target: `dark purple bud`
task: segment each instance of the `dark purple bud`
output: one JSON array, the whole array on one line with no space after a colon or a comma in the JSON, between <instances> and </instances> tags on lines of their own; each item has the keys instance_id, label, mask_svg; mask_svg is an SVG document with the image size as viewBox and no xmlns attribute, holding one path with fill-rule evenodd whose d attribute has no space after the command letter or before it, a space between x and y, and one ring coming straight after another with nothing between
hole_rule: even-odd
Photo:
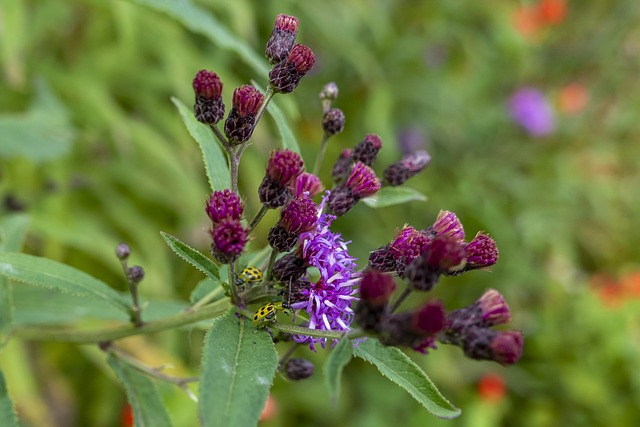
<instances>
[{"instance_id":1,"label":"dark purple bud","mask_svg":"<svg viewBox=\"0 0 640 427\"><path fill-rule=\"evenodd\" d=\"M296 179L290 183L289 187L294 197L299 198L305 197L305 193L308 193L307 197L311 198L320 193L325 189L319 177L311 173L303 172Z\"/></svg>"},{"instance_id":2,"label":"dark purple bud","mask_svg":"<svg viewBox=\"0 0 640 427\"><path fill-rule=\"evenodd\" d=\"M223 85L218 75L214 72L202 70L197 73L192 84L195 95L194 114L197 120L203 123L211 125L218 123L224 117L225 108L221 94Z\"/></svg>"},{"instance_id":3,"label":"dark purple bud","mask_svg":"<svg viewBox=\"0 0 640 427\"><path fill-rule=\"evenodd\" d=\"M396 260L390 250L390 245L386 245L382 247L375 250L370 253L368 264L368 268L379 271L384 272L391 272L396 270Z\"/></svg>"},{"instance_id":4,"label":"dark purple bud","mask_svg":"<svg viewBox=\"0 0 640 427\"><path fill-rule=\"evenodd\" d=\"M488 360L495 361L503 365L509 365L513 364L522 356L523 346L523 334L519 331L497 331L485 328L471 328L465 331L465 335L463 339L462 346L465 355L470 358L478 360Z\"/></svg>"},{"instance_id":5,"label":"dark purple bud","mask_svg":"<svg viewBox=\"0 0 640 427\"><path fill-rule=\"evenodd\" d=\"M284 187L272 180L267 176L265 176L258 189L259 200L266 206L271 209L274 209L286 205L292 198L292 192L288 187Z\"/></svg>"},{"instance_id":6,"label":"dark purple bud","mask_svg":"<svg viewBox=\"0 0 640 427\"><path fill-rule=\"evenodd\" d=\"M463 244L458 241L454 238L450 236L438 236L431 241L427 250L424 255L425 261L432 271L442 274L450 270L455 270L464 266L465 260L465 252Z\"/></svg>"},{"instance_id":7,"label":"dark purple bud","mask_svg":"<svg viewBox=\"0 0 640 427\"><path fill-rule=\"evenodd\" d=\"M121 243L117 245L116 250L116 255L118 259L122 260L126 260L130 255L130 249L128 245L124 243Z\"/></svg>"},{"instance_id":8,"label":"dark purple bud","mask_svg":"<svg viewBox=\"0 0 640 427\"><path fill-rule=\"evenodd\" d=\"M296 381L308 378L313 375L314 369L314 365L309 361L305 359L299 358L293 358L286 362L285 370L285 374L287 378L291 380Z\"/></svg>"},{"instance_id":9,"label":"dark purple bud","mask_svg":"<svg viewBox=\"0 0 640 427\"><path fill-rule=\"evenodd\" d=\"M435 335L444 329L447 324L446 312L441 301L436 300L429 301L419 309L413 313L412 322L413 320L413 326L415 330L428 335Z\"/></svg>"},{"instance_id":10,"label":"dark purple bud","mask_svg":"<svg viewBox=\"0 0 640 427\"><path fill-rule=\"evenodd\" d=\"M331 192L327 201L327 208L330 213L336 216L341 216L343 215L353 208L359 199L352 192L350 188L344 185L340 185Z\"/></svg>"},{"instance_id":11,"label":"dark purple bud","mask_svg":"<svg viewBox=\"0 0 640 427\"><path fill-rule=\"evenodd\" d=\"M404 267L409 264L412 260L424 253L427 249L431 239L424 233L410 226L405 225L392 241L389 246L389 251L397 262L398 273L401 274Z\"/></svg>"},{"instance_id":12,"label":"dark purple bud","mask_svg":"<svg viewBox=\"0 0 640 427\"><path fill-rule=\"evenodd\" d=\"M273 30L266 46L265 56L269 59L270 63L273 64L283 61L287 58L293 46L294 45L299 23L296 17L280 14L276 18Z\"/></svg>"},{"instance_id":13,"label":"dark purple bud","mask_svg":"<svg viewBox=\"0 0 640 427\"><path fill-rule=\"evenodd\" d=\"M315 62L315 58L311 49L303 45L296 44L291 50L286 60L275 65L269 73L270 85L276 93L290 93L297 87L301 79L313 66Z\"/></svg>"},{"instance_id":14,"label":"dark purple bud","mask_svg":"<svg viewBox=\"0 0 640 427\"><path fill-rule=\"evenodd\" d=\"M345 122L345 116L342 110L337 108L332 108L325 112L323 116L322 123L322 127L324 131L327 135L336 135L342 132L344 128Z\"/></svg>"},{"instance_id":15,"label":"dark purple bud","mask_svg":"<svg viewBox=\"0 0 640 427\"><path fill-rule=\"evenodd\" d=\"M143 268L140 266L133 266L127 269L127 278L129 282L133 284L137 284L141 282L144 277L145 273Z\"/></svg>"},{"instance_id":16,"label":"dark purple bud","mask_svg":"<svg viewBox=\"0 0 640 427\"><path fill-rule=\"evenodd\" d=\"M322 101L334 101L338 96L339 92L337 84L333 82L328 82L330 83L325 84L319 96Z\"/></svg>"},{"instance_id":17,"label":"dark purple bud","mask_svg":"<svg viewBox=\"0 0 640 427\"><path fill-rule=\"evenodd\" d=\"M268 242L271 247L279 252L288 252L294 247L298 240L299 234L293 233L288 232L279 222L270 229L267 238Z\"/></svg>"},{"instance_id":18,"label":"dark purple bud","mask_svg":"<svg viewBox=\"0 0 640 427\"><path fill-rule=\"evenodd\" d=\"M309 291L313 285L309 281L302 279L295 280L286 282L285 287L283 290L283 300L290 304L296 304L294 303L304 302L306 303L309 299ZM303 326L303 323L298 325Z\"/></svg>"},{"instance_id":19,"label":"dark purple bud","mask_svg":"<svg viewBox=\"0 0 640 427\"><path fill-rule=\"evenodd\" d=\"M489 289L473 304L479 308L479 313L481 320L481 324L479 321L479 325L486 327L509 323L511 320L511 311L503 296L498 291L493 289Z\"/></svg>"},{"instance_id":20,"label":"dark purple bud","mask_svg":"<svg viewBox=\"0 0 640 427\"><path fill-rule=\"evenodd\" d=\"M303 172L304 163L300 155L292 151L286 149L284 150L278 150L271 153L266 172L268 177L273 181L277 183L282 187L286 187Z\"/></svg>"},{"instance_id":21,"label":"dark purple bud","mask_svg":"<svg viewBox=\"0 0 640 427\"><path fill-rule=\"evenodd\" d=\"M360 295L361 301L370 306L378 306L387 304L396 287L394 280L392 276L376 270L367 270L364 273L360 281Z\"/></svg>"},{"instance_id":22,"label":"dark purple bud","mask_svg":"<svg viewBox=\"0 0 640 427\"><path fill-rule=\"evenodd\" d=\"M334 182L337 184L344 182L349 174L351 170L352 160L352 149L346 149L341 152L339 157L333 166L331 175Z\"/></svg>"},{"instance_id":23,"label":"dark purple bud","mask_svg":"<svg viewBox=\"0 0 640 427\"><path fill-rule=\"evenodd\" d=\"M432 234L439 236L449 236L461 243L464 243L465 233L462 224L454 213L449 211L441 210L438 215L434 224L427 230Z\"/></svg>"},{"instance_id":24,"label":"dark purple bud","mask_svg":"<svg viewBox=\"0 0 640 427\"><path fill-rule=\"evenodd\" d=\"M386 168L383 173L383 176L386 182L391 186L398 186L402 184L410 178L416 175L424 169L429 163L431 158L426 151L417 151L412 153L405 155L402 160L391 165Z\"/></svg>"},{"instance_id":25,"label":"dark purple bud","mask_svg":"<svg viewBox=\"0 0 640 427\"><path fill-rule=\"evenodd\" d=\"M226 189L221 191L215 191L209 198L206 204L205 209L206 213L214 224L220 223L224 219L228 218L236 220L240 219L243 213L244 207L239 196L234 192L229 189Z\"/></svg>"},{"instance_id":26,"label":"dark purple bud","mask_svg":"<svg viewBox=\"0 0 640 427\"><path fill-rule=\"evenodd\" d=\"M381 186L380 180L376 177L375 173L371 168L360 162L357 162L349 175L346 182L346 186L350 188L353 195L359 199L370 196L378 192Z\"/></svg>"},{"instance_id":27,"label":"dark purple bud","mask_svg":"<svg viewBox=\"0 0 640 427\"><path fill-rule=\"evenodd\" d=\"M416 257L408 264L404 265L404 269L399 268L402 272L400 273L412 289L425 292L432 290L434 286L438 283L439 275L431 266L426 263L424 254L420 256Z\"/></svg>"},{"instance_id":28,"label":"dark purple bud","mask_svg":"<svg viewBox=\"0 0 640 427\"><path fill-rule=\"evenodd\" d=\"M396 314L388 318L381 331L380 336L380 340L384 345L405 346L410 347L422 352L426 352L426 348L431 347L435 347L435 337L446 325L446 313L441 302L436 300L428 302L422 307L415 311Z\"/></svg>"},{"instance_id":29,"label":"dark purple bud","mask_svg":"<svg viewBox=\"0 0 640 427\"><path fill-rule=\"evenodd\" d=\"M215 259L224 264L228 264L236 260L243 251L247 241L247 237L246 232L239 220L227 218L216 224L210 232L213 240L211 251Z\"/></svg>"},{"instance_id":30,"label":"dark purple bud","mask_svg":"<svg viewBox=\"0 0 640 427\"><path fill-rule=\"evenodd\" d=\"M263 95L251 85L245 85L235 89L233 96L233 106L225 122L225 133L231 143L235 145L243 143L249 140L255 127L255 119L263 101Z\"/></svg>"},{"instance_id":31,"label":"dark purple bud","mask_svg":"<svg viewBox=\"0 0 640 427\"><path fill-rule=\"evenodd\" d=\"M283 283L287 283L294 282L301 278L307 270L307 266L304 260L297 255L295 251L285 255L276 261L273 266L273 276L276 281Z\"/></svg>"},{"instance_id":32,"label":"dark purple bud","mask_svg":"<svg viewBox=\"0 0 640 427\"><path fill-rule=\"evenodd\" d=\"M496 263L498 259L499 253L496 243L489 235L482 232L478 232L474 239L466 245L465 249L467 261L465 268L465 270L477 269L490 267Z\"/></svg>"},{"instance_id":33,"label":"dark purple bud","mask_svg":"<svg viewBox=\"0 0 640 427\"><path fill-rule=\"evenodd\" d=\"M294 198L281 212L279 224L288 232L299 235L312 229L315 228L318 218L318 207L312 200L304 198Z\"/></svg>"},{"instance_id":34,"label":"dark purple bud","mask_svg":"<svg viewBox=\"0 0 640 427\"><path fill-rule=\"evenodd\" d=\"M355 162L359 161L368 166L372 166L372 165L376 159L379 152L382 147L382 142L378 135L372 134L368 134L361 142L357 144L353 151L352 160Z\"/></svg>"}]
</instances>

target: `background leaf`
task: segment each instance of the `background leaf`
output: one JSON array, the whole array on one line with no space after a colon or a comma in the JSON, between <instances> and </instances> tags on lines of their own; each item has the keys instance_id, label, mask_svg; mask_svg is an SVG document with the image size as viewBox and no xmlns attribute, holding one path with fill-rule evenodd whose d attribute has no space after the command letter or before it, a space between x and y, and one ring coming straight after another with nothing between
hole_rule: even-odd
<instances>
[{"instance_id":1,"label":"background leaf","mask_svg":"<svg viewBox=\"0 0 640 427\"><path fill-rule=\"evenodd\" d=\"M218 266L209 258L200 252L192 248L178 239L166 233L161 232L162 237L172 250L179 256L205 274L210 278L216 282L221 282L220 275Z\"/></svg>"},{"instance_id":2,"label":"background leaf","mask_svg":"<svg viewBox=\"0 0 640 427\"><path fill-rule=\"evenodd\" d=\"M326 385L334 401L338 401L340 393L342 373L343 369L352 359L353 353L352 341L346 337L341 339L338 343L332 350L323 367L323 372Z\"/></svg>"},{"instance_id":3,"label":"background leaf","mask_svg":"<svg viewBox=\"0 0 640 427\"><path fill-rule=\"evenodd\" d=\"M252 427L256 425L267 398L278 364L278 356L271 337L263 331L256 331L250 321L236 317L235 310L231 309L227 314L216 319L205 339L203 351L202 374L200 384L200 394L199 413L203 427L231 426L238 427Z\"/></svg>"},{"instance_id":4,"label":"background leaf","mask_svg":"<svg viewBox=\"0 0 640 427\"><path fill-rule=\"evenodd\" d=\"M383 375L404 389L430 412L434 415L441 418L453 418L459 416L461 411L444 398L423 370L399 349L394 347L384 347L375 339L369 338L364 342L359 344L354 350L355 355L375 365Z\"/></svg>"},{"instance_id":5,"label":"background leaf","mask_svg":"<svg viewBox=\"0 0 640 427\"><path fill-rule=\"evenodd\" d=\"M4 252L0 254L0 275L20 282L52 289L62 292L68 292L76 295L95 298L104 301L125 312L129 313L129 306L123 297L103 282L85 273L70 266L48 259L25 254Z\"/></svg>"},{"instance_id":6,"label":"background leaf","mask_svg":"<svg viewBox=\"0 0 640 427\"><path fill-rule=\"evenodd\" d=\"M110 354L108 362L122 383L124 384L128 400L133 410L134 418L136 427L165 427L173 425L167 413L163 402L153 382L145 375L129 365Z\"/></svg>"},{"instance_id":7,"label":"background leaf","mask_svg":"<svg viewBox=\"0 0 640 427\"><path fill-rule=\"evenodd\" d=\"M412 201L426 201L428 197L416 190L408 187L399 187L383 187L373 196L362 199L363 202L368 206L374 208L380 208L404 203Z\"/></svg>"},{"instance_id":8,"label":"background leaf","mask_svg":"<svg viewBox=\"0 0 640 427\"><path fill-rule=\"evenodd\" d=\"M222 150L219 144L209 127L197 121L194 116L193 109L186 106L177 98L172 98L172 101L178 110L182 119L190 134L198 144L202 153L205 168L212 192L218 190L230 188L230 178L226 155Z\"/></svg>"},{"instance_id":9,"label":"background leaf","mask_svg":"<svg viewBox=\"0 0 640 427\"><path fill-rule=\"evenodd\" d=\"M7 387L3 373L0 370L0 420L2 420L2 427L17 427L19 426L13 403L8 393Z\"/></svg>"},{"instance_id":10,"label":"background leaf","mask_svg":"<svg viewBox=\"0 0 640 427\"><path fill-rule=\"evenodd\" d=\"M275 95L272 99L267 107L267 110L275 122L279 133L280 133L280 144L283 148L288 149L297 153L300 153L300 148L294 134L288 124L281 109L278 106L275 101L278 95ZM252 80L252 85L264 94L265 91L256 81Z\"/></svg>"}]
</instances>

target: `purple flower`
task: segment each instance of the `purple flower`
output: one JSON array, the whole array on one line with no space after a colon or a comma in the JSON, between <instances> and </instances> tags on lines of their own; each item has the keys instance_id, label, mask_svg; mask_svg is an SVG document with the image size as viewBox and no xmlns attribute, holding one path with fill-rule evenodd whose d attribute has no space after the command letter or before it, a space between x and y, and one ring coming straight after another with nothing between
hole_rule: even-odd
<instances>
[{"instance_id":1,"label":"purple flower","mask_svg":"<svg viewBox=\"0 0 640 427\"><path fill-rule=\"evenodd\" d=\"M321 330L348 331L354 315L351 305L353 301L358 299L355 295L359 276L355 271L356 266L355 259L348 254L347 245L339 234L330 232L329 226L336 216L321 213L329 196L328 190L318 208L319 219L315 229L302 234L300 238L302 256L306 264L317 269L321 277L317 281L300 291L307 301L292 303L292 308L305 310L309 316L309 323L308 328ZM301 343L309 343L311 349L315 351L315 345L319 342L324 349L327 338L319 338L302 335L294 335L294 341ZM311 278L305 275L306 280Z\"/></svg>"},{"instance_id":2,"label":"purple flower","mask_svg":"<svg viewBox=\"0 0 640 427\"><path fill-rule=\"evenodd\" d=\"M553 132L555 125L555 121L552 109L542 92L537 89L529 87L524 87L513 93L509 100L508 105L509 112L512 118L526 130L531 136L538 137L546 136Z\"/></svg>"}]
</instances>

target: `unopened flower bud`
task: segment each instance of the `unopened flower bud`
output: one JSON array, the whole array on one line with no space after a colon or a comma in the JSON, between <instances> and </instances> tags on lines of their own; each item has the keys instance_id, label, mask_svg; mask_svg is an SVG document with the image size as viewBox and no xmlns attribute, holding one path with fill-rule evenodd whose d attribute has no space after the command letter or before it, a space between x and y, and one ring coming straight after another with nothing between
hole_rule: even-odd
<instances>
[{"instance_id":1,"label":"unopened flower bud","mask_svg":"<svg viewBox=\"0 0 640 427\"><path fill-rule=\"evenodd\" d=\"M352 160L355 162L359 161L363 163L368 166L372 166L377 157L379 152L382 147L382 142L378 135L372 134L368 134L361 142L357 144L353 151Z\"/></svg>"},{"instance_id":2,"label":"unopened flower bud","mask_svg":"<svg viewBox=\"0 0 640 427\"><path fill-rule=\"evenodd\" d=\"M304 164L302 158L296 153L289 150L281 150L272 152L268 164L265 176L258 190L260 200L263 204L272 209L283 206L291 200L292 193L288 186L302 173Z\"/></svg>"},{"instance_id":3,"label":"unopened flower bud","mask_svg":"<svg viewBox=\"0 0 640 427\"><path fill-rule=\"evenodd\" d=\"M388 313L388 309L387 304L396 287L393 277L388 274L374 270L366 270L360 282L360 300L355 309L355 321L365 330L375 332L382 330L384 322Z\"/></svg>"},{"instance_id":4,"label":"unopened flower bud","mask_svg":"<svg viewBox=\"0 0 640 427\"><path fill-rule=\"evenodd\" d=\"M485 328L472 328L467 330L462 343L462 347L465 355L470 358L478 360L488 360L495 361L503 365L510 365L515 363L522 356L523 346L523 334L519 331L497 331Z\"/></svg>"},{"instance_id":5,"label":"unopened flower bud","mask_svg":"<svg viewBox=\"0 0 640 427\"><path fill-rule=\"evenodd\" d=\"M386 182L391 186L398 186L402 184L410 178L416 175L424 169L430 163L430 155L425 151L417 151L403 156L403 159L389 166L384 170L383 175Z\"/></svg>"},{"instance_id":6,"label":"unopened flower bud","mask_svg":"<svg viewBox=\"0 0 640 427\"><path fill-rule=\"evenodd\" d=\"M323 86L323 88L319 95L321 100L324 101L333 101L338 98L339 90L337 84L333 82L329 82Z\"/></svg>"},{"instance_id":7,"label":"unopened flower bud","mask_svg":"<svg viewBox=\"0 0 640 427\"><path fill-rule=\"evenodd\" d=\"M127 278L129 282L133 284L137 284L141 282L144 277L145 273L143 268L140 266L135 265L127 269Z\"/></svg>"},{"instance_id":8,"label":"unopened flower bud","mask_svg":"<svg viewBox=\"0 0 640 427\"><path fill-rule=\"evenodd\" d=\"M122 260L126 260L130 255L130 249L128 245L124 243L121 243L117 245L115 252L118 259Z\"/></svg>"},{"instance_id":9,"label":"unopened flower bud","mask_svg":"<svg viewBox=\"0 0 640 427\"><path fill-rule=\"evenodd\" d=\"M420 308L414 311L397 314L390 317L381 334L380 340L384 345L405 346L413 348L421 352L426 352L426 348L435 346L435 337L446 325L446 313L441 302L436 300L428 301L428 302Z\"/></svg>"},{"instance_id":10,"label":"unopened flower bud","mask_svg":"<svg viewBox=\"0 0 640 427\"><path fill-rule=\"evenodd\" d=\"M434 223L427 231L433 235L442 236L449 236L461 243L464 243L465 233L462 224L455 214L449 211L441 210L438 215Z\"/></svg>"},{"instance_id":11,"label":"unopened flower bud","mask_svg":"<svg viewBox=\"0 0 640 427\"><path fill-rule=\"evenodd\" d=\"M383 272L391 272L396 270L396 259L390 251L390 245L386 245L371 252L369 257L368 266L369 269L377 270Z\"/></svg>"},{"instance_id":12,"label":"unopened flower bud","mask_svg":"<svg viewBox=\"0 0 640 427\"><path fill-rule=\"evenodd\" d=\"M339 157L336 161L332 169L331 175L333 180L336 184L341 184L346 179L349 174L351 170L351 166L353 162L352 157L353 149L346 149L341 152Z\"/></svg>"},{"instance_id":13,"label":"unopened flower bud","mask_svg":"<svg viewBox=\"0 0 640 427\"><path fill-rule=\"evenodd\" d=\"M238 194L228 189L225 189L221 191L214 191L207 201L205 208L206 213L214 224L220 223L224 219L228 218L236 220L240 219L243 213L244 207Z\"/></svg>"},{"instance_id":14,"label":"unopened flower bud","mask_svg":"<svg viewBox=\"0 0 640 427\"><path fill-rule=\"evenodd\" d=\"M311 198L320 193L325 189L319 177L311 173L303 172L294 180L289 185L289 189L292 191L293 197L300 198L307 197ZM306 197L304 193L308 193Z\"/></svg>"},{"instance_id":15,"label":"unopened flower bud","mask_svg":"<svg viewBox=\"0 0 640 427\"><path fill-rule=\"evenodd\" d=\"M298 238L301 234L314 228L318 218L317 207L312 200L296 198L291 201L281 212L280 220L270 231L268 235L268 241L271 247L281 252L286 252L292 249L297 242Z\"/></svg>"},{"instance_id":16,"label":"unopened flower bud","mask_svg":"<svg viewBox=\"0 0 640 427\"><path fill-rule=\"evenodd\" d=\"M225 133L231 144L237 145L245 142L249 140L255 127L255 119L263 101L263 96L257 89L250 85L244 85L235 89L233 96L233 106L225 122Z\"/></svg>"},{"instance_id":17,"label":"unopened flower bud","mask_svg":"<svg viewBox=\"0 0 640 427\"><path fill-rule=\"evenodd\" d=\"M299 23L297 17L280 14L276 18L273 30L266 46L265 56L268 58L271 64L276 64L286 59L294 45Z\"/></svg>"},{"instance_id":18,"label":"unopened flower bud","mask_svg":"<svg viewBox=\"0 0 640 427\"><path fill-rule=\"evenodd\" d=\"M215 259L221 263L228 264L236 260L243 251L247 241L247 237L246 232L239 220L227 218L214 226L210 232L213 240L211 248L211 252Z\"/></svg>"},{"instance_id":19,"label":"unopened flower bud","mask_svg":"<svg viewBox=\"0 0 640 427\"><path fill-rule=\"evenodd\" d=\"M371 168L360 162L357 162L353 168L347 179L346 186L350 188L352 192L358 199L371 196L377 192L381 188L380 180L376 177L375 173Z\"/></svg>"},{"instance_id":20,"label":"unopened flower bud","mask_svg":"<svg viewBox=\"0 0 640 427\"><path fill-rule=\"evenodd\" d=\"M287 283L294 282L301 278L307 270L307 266L304 260L297 255L295 252L288 253L276 261L273 266L273 276L276 281L283 283Z\"/></svg>"},{"instance_id":21,"label":"unopened flower bud","mask_svg":"<svg viewBox=\"0 0 640 427\"><path fill-rule=\"evenodd\" d=\"M431 239L424 233L410 226L405 225L392 241L389 246L389 251L396 261L396 270L398 274L402 276L405 268L408 265L417 257L426 252Z\"/></svg>"},{"instance_id":22,"label":"unopened flower bud","mask_svg":"<svg viewBox=\"0 0 640 427\"><path fill-rule=\"evenodd\" d=\"M325 112L323 116L322 123L322 127L325 133L332 136L340 133L343 131L345 123L345 116L342 110L337 108L333 108Z\"/></svg>"},{"instance_id":23,"label":"unopened flower bud","mask_svg":"<svg viewBox=\"0 0 640 427\"><path fill-rule=\"evenodd\" d=\"M464 265L466 258L463 244L452 237L446 236L438 236L431 241L425 255L425 262L432 270L440 274L447 272L449 270L459 268Z\"/></svg>"},{"instance_id":24,"label":"unopened flower bud","mask_svg":"<svg viewBox=\"0 0 640 427\"><path fill-rule=\"evenodd\" d=\"M197 120L203 123L212 125L217 123L224 117L225 107L221 96L223 85L217 73L205 70L201 70L197 74L194 79L192 84L195 95L194 114Z\"/></svg>"},{"instance_id":25,"label":"unopened flower bud","mask_svg":"<svg viewBox=\"0 0 640 427\"><path fill-rule=\"evenodd\" d=\"M489 235L482 232L478 232L474 239L465 246L467 262L465 270L477 269L489 267L495 264L498 260L499 252L496 243Z\"/></svg>"},{"instance_id":26,"label":"unopened flower bud","mask_svg":"<svg viewBox=\"0 0 640 427\"><path fill-rule=\"evenodd\" d=\"M287 361L285 368L285 374L288 379L295 381L302 380L308 378L313 375L314 369L314 365L309 361L305 359L299 358L292 358Z\"/></svg>"},{"instance_id":27,"label":"unopened flower bud","mask_svg":"<svg viewBox=\"0 0 640 427\"><path fill-rule=\"evenodd\" d=\"M290 93L297 87L301 79L313 66L315 62L315 57L311 49L304 45L296 44L291 50L286 60L275 65L269 73L270 85L276 93Z\"/></svg>"}]
</instances>

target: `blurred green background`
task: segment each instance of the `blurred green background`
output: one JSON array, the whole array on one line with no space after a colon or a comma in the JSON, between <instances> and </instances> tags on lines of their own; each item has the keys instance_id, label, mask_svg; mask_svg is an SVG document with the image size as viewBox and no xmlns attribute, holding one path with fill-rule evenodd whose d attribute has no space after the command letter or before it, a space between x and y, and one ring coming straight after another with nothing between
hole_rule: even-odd
<instances>
[{"instance_id":1,"label":"blurred green background","mask_svg":"<svg viewBox=\"0 0 640 427\"><path fill-rule=\"evenodd\" d=\"M161 229L205 251L208 245L203 204L209 188L197 144L190 138L169 98L174 96L189 106L193 101L191 79L200 68L214 69L222 78L227 106L234 87L255 80L265 86L267 65L261 56L276 15L283 12L300 18L298 41L313 48L317 64L292 95L275 97L284 110L308 164L312 164L321 137L319 91L327 81L337 82L341 92L335 106L345 110L346 131L331 141L321 177L328 182L330 165L342 149L356 144L367 133L379 133L384 143L376 171L399 159L406 144L429 150L433 161L426 171L406 184L426 194L430 200L374 210L361 204L334 225L351 242L350 249L363 266L369 251L387 243L405 222L422 229L430 225L441 208L456 212L470 237L485 229L498 241L501 259L491 272L473 272L443 281L435 293L452 309L472 303L489 286L500 290L511 304L514 327L525 332L525 356L512 368L465 359L458 348L444 346L428 355L411 354L448 398L464 412L457 420L436 420L405 393L358 359L345 370L340 401L332 403L319 371L327 352L297 352L317 363L317 376L295 384L277 377L272 395L278 409L264 426L640 426L640 325L639 198L640 136L640 7L635 1L458 1L366 0L307 2L264 0L204 1L195 2L70 0L63 2L3 0L0 9L0 191L3 217L26 211L31 218L25 251L77 266L123 291L125 286L113 249L120 240L130 243L133 262L145 266L142 296L170 300L187 299L202 275L171 254L160 238ZM126 398L97 347L13 340L0 351L0 361L24 426L121 426ZM125 348L150 365L173 364L175 375L189 375L198 369L202 332L194 329L125 340ZM534 138L509 117L508 98L521 87L534 87L543 93L554 111L555 127L549 136ZM259 208L256 193L268 152L278 145L278 133L271 117L264 118L239 169L241 186L250 215ZM196 406L176 388L159 385L177 427L195 425ZM251 248L262 248L273 212L261 224ZM27 322L41 310L24 302L15 315ZM70 311L51 300L49 311Z\"/></svg>"}]
</instances>

